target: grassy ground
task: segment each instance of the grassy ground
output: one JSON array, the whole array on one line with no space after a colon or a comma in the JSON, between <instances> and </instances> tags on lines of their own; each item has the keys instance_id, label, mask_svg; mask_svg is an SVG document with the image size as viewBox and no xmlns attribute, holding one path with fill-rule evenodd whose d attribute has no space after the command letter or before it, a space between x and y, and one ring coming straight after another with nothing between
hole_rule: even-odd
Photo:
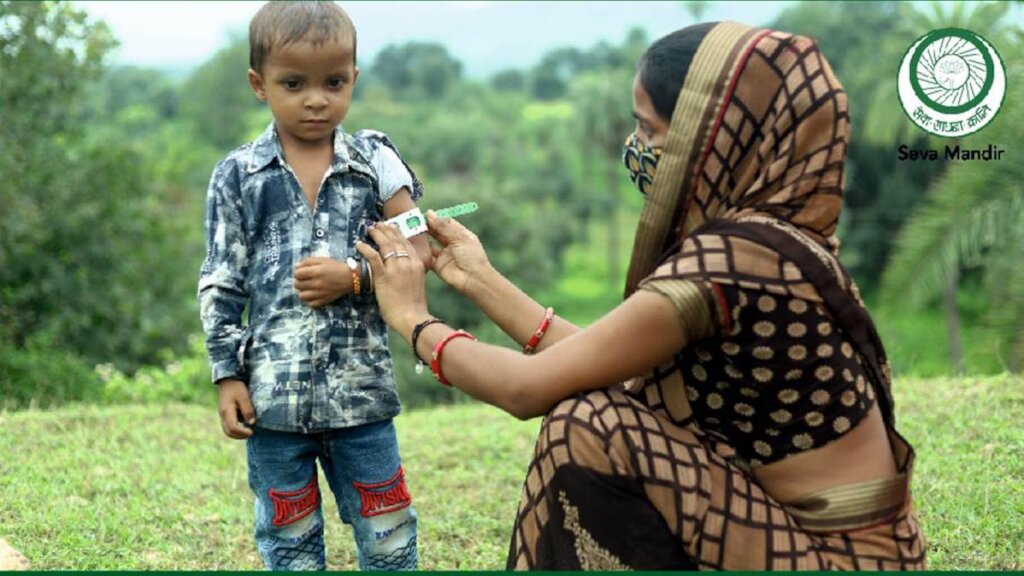
<instances>
[{"instance_id":1,"label":"grassy ground","mask_svg":"<svg viewBox=\"0 0 1024 576\"><path fill-rule=\"evenodd\" d=\"M126 407L71 407L45 412L34 411L0 414L0 535L27 555L36 569L252 569L261 567L250 540L251 497L246 484L243 445L222 437L212 408L190 405ZM1024 569L1024 434L1019 424L1024 418L1024 380L1001 377L982 379L905 380L899 383L900 428L919 450L914 492L929 539L931 566L937 569ZM421 519L421 567L425 569L501 569L519 490L539 420L522 423L486 406L463 405L410 412L397 420L408 479ZM328 524L329 568L355 568L349 532L337 519L333 501L330 497Z\"/></svg>"}]
</instances>

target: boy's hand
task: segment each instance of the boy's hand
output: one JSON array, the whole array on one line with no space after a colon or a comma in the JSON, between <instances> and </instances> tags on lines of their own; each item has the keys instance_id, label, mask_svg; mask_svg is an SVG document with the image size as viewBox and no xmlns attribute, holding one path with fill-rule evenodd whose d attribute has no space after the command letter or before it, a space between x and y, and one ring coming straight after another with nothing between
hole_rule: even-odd
<instances>
[{"instance_id":1,"label":"boy's hand","mask_svg":"<svg viewBox=\"0 0 1024 576\"><path fill-rule=\"evenodd\" d=\"M236 439L246 439L254 433L250 427L256 423L255 414L247 387L243 381L231 379L225 379L218 382L219 393L218 410L221 419L222 429L227 436Z\"/></svg>"},{"instance_id":2,"label":"boy's hand","mask_svg":"<svg viewBox=\"0 0 1024 576\"><path fill-rule=\"evenodd\" d=\"M320 308L351 292L352 288L352 274L346 264L330 258L320 257L311 257L301 261L296 265L294 273L294 285L302 301L313 308Z\"/></svg>"}]
</instances>

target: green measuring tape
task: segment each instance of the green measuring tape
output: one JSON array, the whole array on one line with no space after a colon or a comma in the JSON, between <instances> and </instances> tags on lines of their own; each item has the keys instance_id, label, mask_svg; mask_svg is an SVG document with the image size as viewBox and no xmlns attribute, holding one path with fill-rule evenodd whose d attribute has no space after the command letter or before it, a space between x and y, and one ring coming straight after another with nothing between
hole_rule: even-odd
<instances>
[{"instance_id":1,"label":"green measuring tape","mask_svg":"<svg viewBox=\"0 0 1024 576\"><path fill-rule=\"evenodd\" d=\"M427 231L426 220L424 216L419 208L415 208L385 221L386 224L398 226L403 236L407 238ZM470 202L434 211L438 218L451 218L475 212L478 208L477 202Z\"/></svg>"},{"instance_id":2,"label":"green measuring tape","mask_svg":"<svg viewBox=\"0 0 1024 576\"><path fill-rule=\"evenodd\" d=\"M474 202L469 202L446 208L434 211L437 217L442 218L452 218L472 213L478 209L478 204Z\"/></svg>"}]
</instances>

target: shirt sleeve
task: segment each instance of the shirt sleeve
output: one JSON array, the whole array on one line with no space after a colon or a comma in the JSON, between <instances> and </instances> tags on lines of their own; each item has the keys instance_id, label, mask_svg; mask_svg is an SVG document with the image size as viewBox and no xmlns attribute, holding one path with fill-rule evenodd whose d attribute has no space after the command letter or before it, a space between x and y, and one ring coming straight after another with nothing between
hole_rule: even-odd
<instances>
[{"instance_id":1,"label":"shirt sleeve","mask_svg":"<svg viewBox=\"0 0 1024 576\"><path fill-rule=\"evenodd\" d=\"M676 308L682 329L685 343L691 343L714 335L716 328L716 314L717 308L714 303L711 287L705 283L699 283L688 280L673 278L644 279L639 285L639 289L659 294L667 298Z\"/></svg>"},{"instance_id":2,"label":"shirt sleeve","mask_svg":"<svg viewBox=\"0 0 1024 576\"><path fill-rule=\"evenodd\" d=\"M213 382L226 378L245 378L237 357L245 331L242 325L242 313L248 301L249 250L242 210L239 178L233 164L221 162L214 171L207 194L204 228L206 243L206 256L200 271L198 293L201 320L206 337L206 346L212 368Z\"/></svg>"},{"instance_id":3,"label":"shirt sleeve","mask_svg":"<svg viewBox=\"0 0 1024 576\"><path fill-rule=\"evenodd\" d=\"M378 145L377 151L372 160L373 166L377 175L379 187L379 194L378 201L383 204L392 198L401 188L405 187L412 193L414 188L413 177L403 161L393 149L384 143Z\"/></svg>"}]
</instances>

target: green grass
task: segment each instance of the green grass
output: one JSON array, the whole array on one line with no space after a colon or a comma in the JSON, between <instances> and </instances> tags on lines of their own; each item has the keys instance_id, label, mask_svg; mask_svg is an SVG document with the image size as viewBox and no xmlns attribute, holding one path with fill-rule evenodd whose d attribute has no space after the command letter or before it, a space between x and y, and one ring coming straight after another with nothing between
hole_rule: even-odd
<instances>
[{"instance_id":1,"label":"green grass","mask_svg":"<svg viewBox=\"0 0 1024 576\"><path fill-rule=\"evenodd\" d=\"M213 408L179 404L160 406L72 406L55 410L0 413L0 535L25 554L37 569L253 569L262 567L251 542L252 500L246 482L243 444L222 437ZM1007 377L900 381L897 396L901 430L916 446L919 454L914 495L929 539L932 569L1024 569L1024 405L1024 379ZM539 420L522 423L487 406L467 404L408 412L397 420L405 468L420 517L422 569L501 569L521 486ZM326 498L329 568L355 569L350 532L339 523L332 498Z\"/></svg>"}]
</instances>

